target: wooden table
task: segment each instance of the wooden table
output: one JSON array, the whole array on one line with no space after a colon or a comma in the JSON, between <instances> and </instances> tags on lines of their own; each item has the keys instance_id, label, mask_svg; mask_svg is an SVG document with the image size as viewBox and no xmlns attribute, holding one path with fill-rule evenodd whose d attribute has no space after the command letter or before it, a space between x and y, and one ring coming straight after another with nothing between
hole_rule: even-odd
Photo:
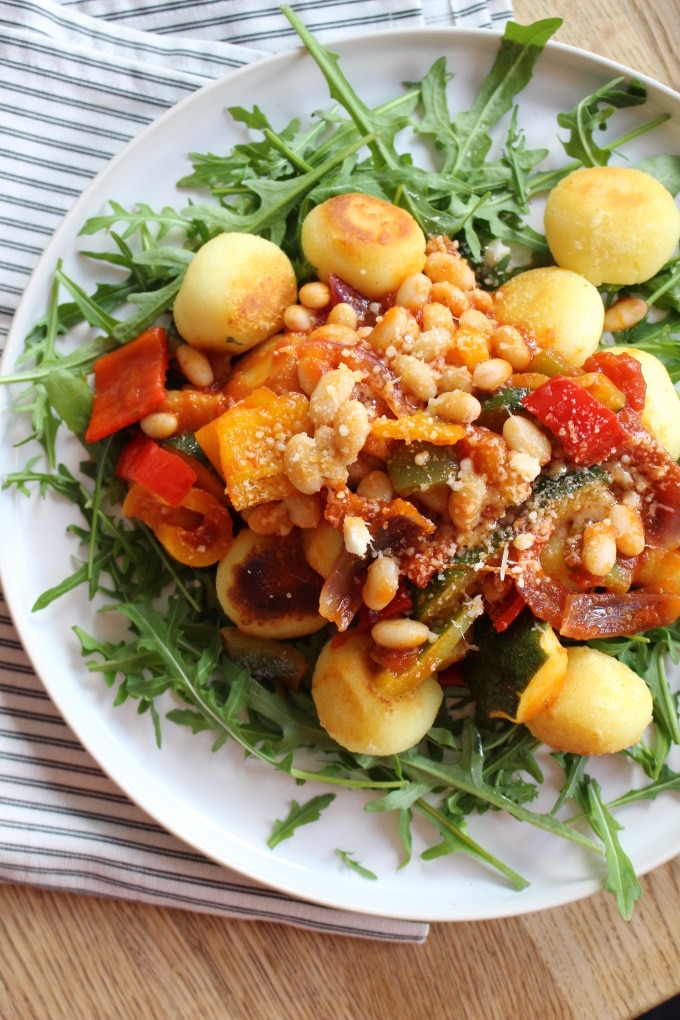
<instances>
[{"instance_id":1,"label":"wooden table","mask_svg":"<svg viewBox=\"0 0 680 1020\"><path fill-rule=\"evenodd\" d=\"M231 1020L371 1020L388 1016L392 1020L511 1020L616 1020L633 1017L680 992L680 857L641 880L645 894L629 924L619 919L613 898L601 893L584 902L519 918L463 924L434 924L424 946L396 945L320 935L273 924L229 921L215 917L8 886L0 887L0 1014L4 1019L113 1018L227 1018ZM680 9L674 0L514 0L515 18L522 23L557 14L566 21L557 39L619 60L676 88L680 87Z\"/></svg>"}]
</instances>

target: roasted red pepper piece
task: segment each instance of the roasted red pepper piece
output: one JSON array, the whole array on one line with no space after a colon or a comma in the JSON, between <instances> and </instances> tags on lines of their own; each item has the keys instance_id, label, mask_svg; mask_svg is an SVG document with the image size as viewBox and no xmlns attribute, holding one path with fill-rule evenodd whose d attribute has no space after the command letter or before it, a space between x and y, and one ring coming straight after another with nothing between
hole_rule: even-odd
<instances>
[{"instance_id":1,"label":"roasted red pepper piece","mask_svg":"<svg viewBox=\"0 0 680 1020\"><path fill-rule=\"evenodd\" d=\"M95 388L92 414L85 436L86 442L91 443L98 441L138 421L158 408L165 398L165 382L168 360L166 331L161 327L151 327L129 343L97 359L94 365L94 376Z\"/></svg>"},{"instance_id":2,"label":"roasted red pepper piece","mask_svg":"<svg viewBox=\"0 0 680 1020\"><path fill-rule=\"evenodd\" d=\"M554 376L521 399L521 404L555 435L560 442L567 456L573 463L586 466L599 463L609 457L625 441L626 436L614 412L607 408L574 380L563 376Z\"/></svg>"},{"instance_id":3,"label":"roasted red pepper piece","mask_svg":"<svg viewBox=\"0 0 680 1020\"><path fill-rule=\"evenodd\" d=\"M116 475L128 483L136 482L144 486L171 506L179 506L198 477L196 472L179 456L140 433L123 449L116 466Z\"/></svg>"},{"instance_id":4,"label":"roasted red pepper piece","mask_svg":"<svg viewBox=\"0 0 680 1020\"><path fill-rule=\"evenodd\" d=\"M635 411L640 411L644 408L646 392L646 384L639 361L631 355L624 351L619 354L615 354L610 351L600 351L589 357L582 367L585 372L600 372L611 380L617 388L623 392L626 398L626 406Z\"/></svg>"}]
</instances>

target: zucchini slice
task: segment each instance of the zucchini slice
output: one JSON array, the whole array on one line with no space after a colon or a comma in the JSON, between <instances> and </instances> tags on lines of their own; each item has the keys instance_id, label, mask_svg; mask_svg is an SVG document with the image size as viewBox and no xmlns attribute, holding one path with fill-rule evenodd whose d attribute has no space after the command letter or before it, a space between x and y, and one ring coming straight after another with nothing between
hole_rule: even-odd
<instances>
[{"instance_id":1,"label":"zucchini slice","mask_svg":"<svg viewBox=\"0 0 680 1020\"><path fill-rule=\"evenodd\" d=\"M561 645L551 625L534 617L530 610L525 609L505 631L498 633L487 616L481 617L475 625L473 639L475 646L461 662L463 679L475 701L482 716L489 718L503 718L515 723L523 723L550 704L561 693L566 681L568 658L566 648Z\"/></svg>"}]
</instances>

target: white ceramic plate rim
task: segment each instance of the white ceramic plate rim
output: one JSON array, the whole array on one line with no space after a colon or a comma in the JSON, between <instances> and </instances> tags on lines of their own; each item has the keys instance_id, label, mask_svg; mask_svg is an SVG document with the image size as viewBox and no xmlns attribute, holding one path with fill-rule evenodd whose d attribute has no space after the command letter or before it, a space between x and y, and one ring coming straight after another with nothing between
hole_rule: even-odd
<instances>
[{"instance_id":1,"label":"white ceramic plate rim","mask_svg":"<svg viewBox=\"0 0 680 1020\"><path fill-rule=\"evenodd\" d=\"M399 871L400 853L390 820L362 814L362 796L339 797L322 819L270 853L265 844L274 818L285 817L291 799L305 800L323 788L296 787L290 779L253 762L245 763L233 745L212 756L209 739L166 724L163 731L166 748L157 753L148 719L137 716L132 705L113 710L111 692L85 671L70 627L91 613L80 595L69 596L37 618L29 609L38 594L69 572L67 541L60 550L62 527L71 518L66 507L23 498L12 491L0 495L0 518L4 534L13 536L0 553L0 568L5 594L20 636L45 687L76 735L113 780L161 825L210 858L282 892L335 908L417 920L450 921L510 916L562 904L592 894L601 887L603 873L592 860L585 864L581 853L509 819L483 817L472 833L533 880L529 889L519 894L474 862L460 855L426 863L417 856L432 839L416 833L413 862ZM234 96L254 83L254 101L270 112L259 91L282 75L313 81L318 106L327 106L325 85L308 55L298 51L267 58L204 87L165 113L126 146L92 182L70 210L41 257L16 313L4 355L3 372L15 362L27 331L45 304L51 275L58 256L73 257L74 237L85 219L118 193L118 186L132 165L181 125L218 105L218 96L224 91L224 106L235 104ZM380 33L331 45L343 68L366 52L378 59L423 60L421 74L440 53L472 54L482 73L490 64L500 36L483 30L426 30ZM673 799L629 808L622 819L632 837L629 851L639 874L660 865L680 851L680 806ZM680 120L680 96L621 65L551 42L539 65L534 84L548 84L561 75L583 82L577 96L585 95L587 79L596 78L600 85L618 75L641 78L650 88L650 101L674 110ZM14 449L18 425L7 411L7 391L0 391L3 408L0 465L3 474L25 464L25 452ZM379 882L366 882L339 862L337 847L351 852L379 874ZM240 783L255 793L256 804L228 800ZM200 781L207 764L214 793L207 793ZM138 193L130 199L160 204L154 194ZM403 76L394 75L389 85L393 94ZM635 837L640 825L655 838Z\"/></svg>"}]
</instances>

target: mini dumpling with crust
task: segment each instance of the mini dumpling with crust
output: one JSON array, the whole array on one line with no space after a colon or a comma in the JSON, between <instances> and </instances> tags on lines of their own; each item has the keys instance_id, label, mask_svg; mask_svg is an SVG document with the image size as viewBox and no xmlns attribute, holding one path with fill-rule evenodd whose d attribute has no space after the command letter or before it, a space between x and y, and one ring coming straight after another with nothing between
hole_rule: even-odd
<instances>
[{"instance_id":1,"label":"mini dumpling with crust","mask_svg":"<svg viewBox=\"0 0 680 1020\"><path fill-rule=\"evenodd\" d=\"M305 257L314 268L322 281L328 281L330 274L334 274L367 298L377 299L394 292L407 277L422 270L425 263L425 236L415 219L405 210L381 198L361 193L348 193L335 196L316 206L306 216L302 226L301 243Z\"/></svg>"},{"instance_id":2,"label":"mini dumpling with crust","mask_svg":"<svg viewBox=\"0 0 680 1020\"><path fill-rule=\"evenodd\" d=\"M433 725L443 698L443 690L434 673L407 693L394 698L386 695L372 682L378 671L369 654L373 639L367 633L349 633L330 640L320 652L313 675L312 694L321 725L339 744L354 753L382 756L400 753L416 745Z\"/></svg>"},{"instance_id":3,"label":"mini dumpling with crust","mask_svg":"<svg viewBox=\"0 0 680 1020\"><path fill-rule=\"evenodd\" d=\"M646 172L631 167L598 166L576 170L565 177L549 194L544 213L544 227L549 247L557 265L581 274L597 287L604 284L630 286L644 282L656 274L672 256L680 235L680 212L671 194L661 182Z\"/></svg>"}]
</instances>

